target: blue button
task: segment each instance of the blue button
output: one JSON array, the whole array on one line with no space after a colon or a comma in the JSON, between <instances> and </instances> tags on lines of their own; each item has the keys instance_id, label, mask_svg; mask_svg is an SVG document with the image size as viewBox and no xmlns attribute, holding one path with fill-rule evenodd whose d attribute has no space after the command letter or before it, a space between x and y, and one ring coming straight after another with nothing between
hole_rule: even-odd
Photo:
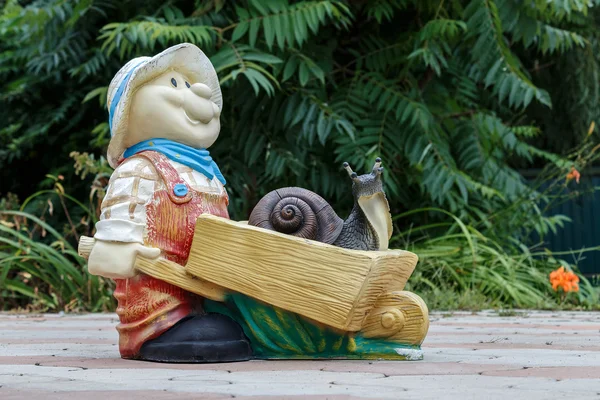
<instances>
[{"instance_id":1,"label":"blue button","mask_svg":"<svg viewBox=\"0 0 600 400\"><path fill-rule=\"evenodd\" d=\"M178 197L182 197L186 196L188 192L188 188L187 185L183 184L176 184L174 187L174 194Z\"/></svg>"}]
</instances>

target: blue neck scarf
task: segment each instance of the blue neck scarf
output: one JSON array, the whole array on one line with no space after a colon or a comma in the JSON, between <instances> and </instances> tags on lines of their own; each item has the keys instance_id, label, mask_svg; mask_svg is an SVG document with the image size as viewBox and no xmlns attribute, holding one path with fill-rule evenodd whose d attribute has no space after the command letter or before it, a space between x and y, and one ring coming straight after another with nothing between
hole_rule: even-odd
<instances>
[{"instance_id":1,"label":"blue neck scarf","mask_svg":"<svg viewBox=\"0 0 600 400\"><path fill-rule=\"evenodd\" d=\"M205 149L198 149L163 138L156 138L154 139L146 140L130 147L124 152L124 157L128 158L140 152L149 150L158 152L164 155L168 158L187 166L203 174L211 181L215 176L225 186L226 181L215 162L210 156L209 151Z\"/></svg>"}]
</instances>

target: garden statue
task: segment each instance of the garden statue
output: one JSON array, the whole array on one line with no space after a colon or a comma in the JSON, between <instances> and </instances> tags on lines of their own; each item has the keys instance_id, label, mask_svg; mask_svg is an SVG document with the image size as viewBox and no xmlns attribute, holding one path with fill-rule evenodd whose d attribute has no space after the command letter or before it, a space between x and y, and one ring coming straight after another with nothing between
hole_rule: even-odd
<instances>
[{"instance_id":1,"label":"garden statue","mask_svg":"<svg viewBox=\"0 0 600 400\"><path fill-rule=\"evenodd\" d=\"M120 352L123 357L153 360L193 361L199 358L207 361L246 360L251 356L250 346L239 325L226 316L200 314L200 298L176 286L144 274L136 274L134 266L137 255L151 258L162 257L183 265L187 260L197 217L204 212L227 218L228 198L224 188L225 180L207 150L219 136L222 99L217 75L208 58L194 45L184 44L171 48L152 58L142 57L131 60L113 78L108 91L109 124L112 135L108 151L108 160L114 170L102 207L102 212L95 236L96 241L89 257L89 272L116 279L115 297L118 301Z\"/></svg>"},{"instance_id":2,"label":"garden statue","mask_svg":"<svg viewBox=\"0 0 600 400\"><path fill-rule=\"evenodd\" d=\"M371 173L359 176L345 163L352 185L355 204L350 216L343 222L321 196L301 188L281 188L266 195L256 206L247 223L228 220L226 181L207 150L219 137L222 96L216 72L205 54L193 44L179 44L155 56L132 59L114 77L107 92L111 135L107 158L115 170L109 184L94 238L81 238L78 252L88 259L89 272L116 280L119 345L121 357L164 362L217 362L281 358L422 359L420 345L428 331L428 308L418 296L403 289L418 261L414 253L388 249L393 224L382 185L382 161L377 159Z\"/></svg>"}]
</instances>

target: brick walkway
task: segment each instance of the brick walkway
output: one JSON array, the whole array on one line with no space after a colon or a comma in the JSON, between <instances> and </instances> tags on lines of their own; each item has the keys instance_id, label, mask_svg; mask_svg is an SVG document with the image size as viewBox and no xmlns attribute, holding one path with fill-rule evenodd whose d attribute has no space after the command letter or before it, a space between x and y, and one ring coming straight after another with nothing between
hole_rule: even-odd
<instances>
[{"instance_id":1,"label":"brick walkway","mask_svg":"<svg viewBox=\"0 0 600 400\"><path fill-rule=\"evenodd\" d=\"M503 317L496 312L432 314L430 332L424 344L425 360L413 362L355 361L261 361L212 365L172 365L120 360L118 356L115 315L109 314L67 315L20 315L0 314L0 399L100 399L245 398L317 398L340 399L370 398L411 399L552 399L561 398L584 399L600 399L600 313L550 312L529 311Z\"/></svg>"}]
</instances>

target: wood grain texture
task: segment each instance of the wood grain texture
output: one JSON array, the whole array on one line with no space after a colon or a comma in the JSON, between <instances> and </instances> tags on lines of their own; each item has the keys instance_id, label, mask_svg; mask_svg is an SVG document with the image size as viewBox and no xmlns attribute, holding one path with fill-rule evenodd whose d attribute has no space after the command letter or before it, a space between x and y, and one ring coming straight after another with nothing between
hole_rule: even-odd
<instances>
[{"instance_id":1,"label":"wood grain texture","mask_svg":"<svg viewBox=\"0 0 600 400\"><path fill-rule=\"evenodd\" d=\"M363 251L349 250L310 240L294 237L209 215L203 215L198 219L191 252L186 268L189 273L221 286L247 295L267 303L304 316L333 327L347 331L358 331L380 295L388 291L391 285L395 288L403 288L417 262L417 255L402 250L376 251Z\"/></svg>"},{"instance_id":2,"label":"wood grain texture","mask_svg":"<svg viewBox=\"0 0 600 400\"><path fill-rule=\"evenodd\" d=\"M138 256L134 267L139 271L160 280L164 281L201 296L216 301L224 301L226 297L226 291L224 288L196 277L192 276L186 272L186 268L176 263L163 258L153 260Z\"/></svg>"},{"instance_id":3,"label":"wood grain texture","mask_svg":"<svg viewBox=\"0 0 600 400\"><path fill-rule=\"evenodd\" d=\"M361 333L368 338L380 338L385 339L403 344L420 345L423 341L427 333L429 326L428 309L426 305L420 297L412 292L404 291L396 291L386 293L379 297L375 306L366 319Z\"/></svg>"}]
</instances>

